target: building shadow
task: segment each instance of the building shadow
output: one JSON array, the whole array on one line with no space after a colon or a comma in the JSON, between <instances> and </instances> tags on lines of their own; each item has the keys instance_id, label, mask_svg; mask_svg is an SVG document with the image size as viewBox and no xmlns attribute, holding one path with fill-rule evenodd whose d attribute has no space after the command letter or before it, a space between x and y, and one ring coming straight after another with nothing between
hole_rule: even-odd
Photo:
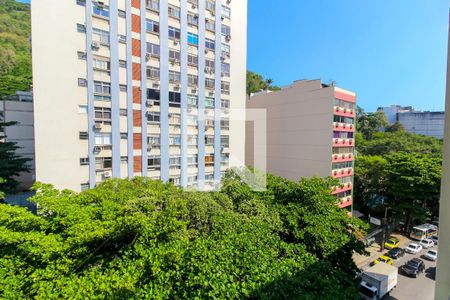
<instances>
[{"instance_id":1,"label":"building shadow","mask_svg":"<svg viewBox=\"0 0 450 300\"><path fill-rule=\"evenodd\" d=\"M436 278L436 267L431 267L427 268L425 272L425 276L430 279L435 280Z\"/></svg>"}]
</instances>

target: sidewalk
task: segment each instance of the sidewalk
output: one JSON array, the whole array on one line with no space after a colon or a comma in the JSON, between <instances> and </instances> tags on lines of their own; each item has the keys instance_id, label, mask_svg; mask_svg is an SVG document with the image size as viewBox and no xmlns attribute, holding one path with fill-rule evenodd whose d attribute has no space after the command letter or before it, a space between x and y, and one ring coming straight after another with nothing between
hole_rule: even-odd
<instances>
[{"instance_id":1,"label":"sidewalk","mask_svg":"<svg viewBox=\"0 0 450 300\"><path fill-rule=\"evenodd\" d=\"M389 250L385 249L383 252L379 252L381 248L379 244L375 243L371 246L366 248L366 250L370 254L367 256L356 254L353 255L353 259L356 265L361 269L366 269L368 266L370 262L371 262L380 256L387 253ZM400 240L400 248L405 248L410 242L410 240L406 237L402 235L395 233L390 235Z\"/></svg>"}]
</instances>

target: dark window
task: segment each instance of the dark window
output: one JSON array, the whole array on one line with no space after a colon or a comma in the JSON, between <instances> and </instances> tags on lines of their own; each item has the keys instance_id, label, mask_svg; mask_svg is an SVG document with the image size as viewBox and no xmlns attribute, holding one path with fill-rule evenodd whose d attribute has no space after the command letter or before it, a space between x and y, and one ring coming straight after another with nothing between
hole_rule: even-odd
<instances>
[{"instance_id":1,"label":"dark window","mask_svg":"<svg viewBox=\"0 0 450 300\"><path fill-rule=\"evenodd\" d=\"M151 100L155 100L160 101L160 92L159 90L151 89L147 89L147 99Z\"/></svg>"}]
</instances>

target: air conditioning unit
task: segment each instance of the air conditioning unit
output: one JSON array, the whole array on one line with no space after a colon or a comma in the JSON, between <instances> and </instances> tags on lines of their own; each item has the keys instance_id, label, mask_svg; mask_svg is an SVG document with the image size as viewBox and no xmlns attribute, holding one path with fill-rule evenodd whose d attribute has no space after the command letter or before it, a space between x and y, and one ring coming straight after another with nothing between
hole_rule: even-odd
<instances>
[{"instance_id":1,"label":"air conditioning unit","mask_svg":"<svg viewBox=\"0 0 450 300\"><path fill-rule=\"evenodd\" d=\"M212 75L215 73L215 70L211 68L209 73Z\"/></svg>"},{"instance_id":2,"label":"air conditioning unit","mask_svg":"<svg viewBox=\"0 0 450 300\"><path fill-rule=\"evenodd\" d=\"M145 56L145 60L148 62L150 60L151 56L148 52Z\"/></svg>"},{"instance_id":3,"label":"air conditioning unit","mask_svg":"<svg viewBox=\"0 0 450 300\"><path fill-rule=\"evenodd\" d=\"M213 96L214 95L214 91L210 91L209 94L211 96Z\"/></svg>"},{"instance_id":4,"label":"air conditioning unit","mask_svg":"<svg viewBox=\"0 0 450 300\"><path fill-rule=\"evenodd\" d=\"M227 35L225 38L227 42L231 41L231 35Z\"/></svg>"},{"instance_id":5,"label":"air conditioning unit","mask_svg":"<svg viewBox=\"0 0 450 300\"><path fill-rule=\"evenodd\" d=\"M100 47L100 43L96 41L93 41L91 45L92 49L94 50L98 50Z\"/></svg>"},{"instance_id":6,"label":"air conditioning unit","mask_svg":"<svg viewBox=\"0 0 450 300\"><path fill-rule=\"evenodd\" d=\"M196 89L192 89L191 92L195 94L196 92L197 94L197 90Z\"/></svg>"},{"instance_id":7,"label":"air conditioning unit","mask_svg":"<svg viewBox=\"0 0 450 300\"><path fill-rule=\"evenodd\" d=\"M103 175L104 178L111 178L112 175L111 172L107 171L108 172L104 172Z\"/></svg>"},{"instance_id":8,"label":"air conditioning unit","mask_svg":"<svg viewBox=\"0 0 450 300\"><path fill-rule=\"evenodd\" d=\"M177 40L173 40L173 43L176 47L179 43L179 41Z\"/></svg>"},{"instance_id":9,"label":"air conditioning unit","mask_svg":"<svg viewBox=\"0 0 450 300\"><path fill-rule=\"evenodd\" d=\"M173 66L176 62L176 60L172 58L172 59L169 60L169 61Z\"/></svg>"},{"instance_id":10,"label":"air conditioning unit","mask_svg":"<svg viewBox=\"0 0 450 300\"><path fill-rule=\"evenodd\" d=\"M221 20L223 21L225 19L224 16L221 16Z\"/></svg>"},{"instance_id":11,"label":"air conditioning unit","mask_svg":"<svg viewBox=\"0 0 450 300\"><path fill-rule=\"evenodd\" d=\"M214 16L215 16L215 12L213 11L211 11L211 15Z\"/></svg>"},{"instance_id":12,"label":"air conditioning unit","mask_svg":"<svg viewBox=\"0 0 450 300\"><path fill-rule=\"evenodd\" d=\"M209 50L207 49L205 49L205 54L208 54L209 52Z\"/></svg>"},{"instance_id":13,"label":"air conditioning unit","mask_svg":"<svg viewBox=\"0 0 450 300\"><path fill-rule=\"evenodd\" d=\"M192 9L196 9L197 7L198 6L194 3L192 3Z\"/></svg>"},{"instance_id":14,"label":"air conditioning unit","mask_svg":"<svg viewBox=\"0 0 450 300\"><path fill-rule=\"evenodd\" d=\"M150 107L154 106L154 101L152 100L147 100L146 105L148 106L146 107Z\"/></svg>"},{"instance_id":15,"label":"air conditioning unit","mask_svg":"<svg viewBox=\"0 0 450 300\"><path fill-rule=\"evenodd\" d=\"M229 4L231 3L231 0L227 0L226 3Z\"/></svg>"},{"instance_id":16,"label":"air conditioning unit","mask_svg":"<svg viewBox=\"0 0 450 300\"><path fill-rule=\"evenodd\" d=\"M226 57L225 56L221 56L220 60L221 58L221 61L225 61Z\"/></svg>"},{"instance_id":17,"label":"air conditioning unit","mask_svg":"<svg viewBox=\"0 0 450 300\"><path fill-rule=\"evenodd\" d=\"M156 82L152 84L152 87L157 88L161 85L157 82Z\"/></svg>"},{"instance_id":18,"label":"air conditioning unit","mask_svg":"<svg viewBox=\"0 0 450 300\"><path fill-rule=\"evenodd\" d=\"M102 147L98 146L95 146L94 148L94 152L97 153L101 152L102 151Z\"/></svg>"},{"instance_id":19,"label":"air conditioning unit","mask_svg":"<svg viewBox=\"0 0 450 300\"><path fill-rule=\"evenodd\" d=\"M105 7L105 6L104 2L102 2L98 1L96 7L99 9L104 9Z\"/></svg>"},{"instance_id":20,"label":"air conditioning unit","mask_svg":"<svg viewBox=\"0 0 450 300\"><path fill-rule=\"evenodd\" d=\"M175 90L180 90L180 85L177 85L175 86L174 87Z\"/></svg>"},{"instance_id":21,"label":"air conditioning unit","mask_svg":"<svg viewBox=\"0 0 450 300\"><path fill-rule=\"evenodd\" d=\"M102 124L98 123L97 122L94 126L94 129L97 130L101 130L102 128Z\"/></svg>"}]
</instances>

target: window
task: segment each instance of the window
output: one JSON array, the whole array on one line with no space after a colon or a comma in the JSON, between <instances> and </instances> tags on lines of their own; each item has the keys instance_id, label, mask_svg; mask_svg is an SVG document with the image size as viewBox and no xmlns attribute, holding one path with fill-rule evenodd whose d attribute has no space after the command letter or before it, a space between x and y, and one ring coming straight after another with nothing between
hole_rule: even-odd
<instances>
[{"instance_id":1,"label":"window","mask_svg":"<svg viewBox=\"0 0 450 300\"><path fill-rule=\"evenodd\" d=\"M188 115L187 118L187 122L188 126L196 126L198 125L198 121L197 117L192 115Z\"/></svg>"},{"instance_id":2,"label":"window","mask_svg":"<svg viewBox=\"0 0 450 300\"><path fill-rule=\"evenodd\" d=\"M210 10L208 11L214 12L215 10L215 1L207 0L206 3L206 10Z\"/></svg>"},{"instance_id":3,"label":"window","mask_svg":"<svg viewBox=\"0 0 450 300\"><path fill-rule=\"evenodd\" d=\"M198 35L190 32L188 32L188 43L192 45L198 45Z\"/></svg>"},{"instance_id":4,"label":"window","mask_svg":"<svg viewBox=\"0 0 450 300\"><path fill-rule=\"evenodd\" d=\"M181 80L181 73L179 72L173 71L169 71L169 82L172 83L179 83Z\"/></svg>"},{"instance_id":5,"label":"window","mask_svg":"<svg viewBox=\"0 0 450 300\"><path fill-rule=\"evenodd\" d=\"M195 146L196 148L198 139L197 135L188 135L187 140L188 146Z\"/></svg>"},{"instance_id":6,"label":"window","mask_svg":"<svg viewBox=\"0 0 450 300\"><path fill-rule=\"evenodd\" d=\"M190 74L188 74L188 85L193 86L197 86L198 84L198 76Z\"/></svg>"},{"instance_id":7,"label":"window","mask_svg":"<svg viewBox=\"0 0 450 300\"><path fill-rule=\"evenodd\" d=\"M176 63L179 63L180 61L180 52L175 50L169 50L169 61Z\"/></svg>"},{"instance_id":8,"label":"window","mask_svg":"<svg viewBox=\"0 0 450 300\"><path fill-rule=\"evenodd\" d=\"M230 106L230 100L222 99L221 100L221 107L224 108L229 108Z\"/></svg>"},{"instance_id":9,"label":"window","mask_svg":"<svg viewBox=\"0 0 450 300\"><path fill-rule=\"evenodd\" d=\"M205 67L207 71L213 73L215 69L215 64L214 60L212 60L206 59L205 62Z\"/></svg>"},{"instance_id":10,"label":"window","mask_svg":"<svg viewBox=\"0 0 450 300\"><path fill-rule=\"evenodd\" d=\"M147 119L149 123L159 123L160 121L160 112L148 112L147 115Z\"/></svg>"},{"instance_id":11,"label":"window","mask_svg":"<svg viewBox=\"0 0 450 300\"><path fill-rule=\"evenodd\" d=\"M111 108L101 107L94 107L94 111L95 121L96 124L100 124L111 125Z\"/></svg>"},{"instance_id":12,"label":"window","mask_svg":"<svg viewBox=\"0 0 450 300\"><path fill-rule=\"evenodd\" d=\"M108 31L100 30L102 29L93 28L93 38L92 36L93 41L96 41L104 45L108 45L110 44L110 40L109 33Z\"/></svg>"},{"instance_id":13,"label":"window","mask_svg":"<svg viewBox=\"0 0 450 300\"><path fill-rule=\"evenodd\" d=\"M190 54L188 54L188 64L189 66L193 66L197 67L198 65L198 56Z\"/></svg>"},{"instance_id":14,"label":"window","mask_svg":"<svg viewBox=\"0 0 450 300\"><path fill-rule=\"evenodd\" d=\"M127 39L125 35L120 35L119 33L118 37L119 43L124 43L125 45L127 41L125 40Z\"/></svg>"},{"instance_id":15,"label":"window","mask_svg":"<svg viewBox=\"0 0 450 300\"><path fill-rule=\"evenodd\" d=\"M188 156L187 159L187 163L189 167L196 167L198 163L198 156L196 155L191 155L193 156Z\"/></svg>"},{"instance_id":16,"label":"window","mask_svg":"<svg viewBox=\"0 0 450 300\"><path fill-rule=\"evenodd\" d=\"M204 159L205 160L205 164L208 166L209 164L209 166L214 165L214 154L207 154ZM206 175L205 178L206 180Z\"/></svg>"},{"instance_id":17,"label":"window","mask_svg":"<svg viewBox=\"0 0 450 300\"><path fill-rule=\"evenodd\" d=\"M195 176L188 176L187 181L188 179L188 185L192 185L191 186L196 184L198 179L198 177L194 175Z\"/></svg>"},{"instance_id":18,"label":"window","mask_svg":"<svg viewBox=\"0 0 450 300\"><path fill-rule=\"evenodd\" d=\"M176 39L180 39L181 35L180 29L179 29L169 26L169 38Z\"/></svg>"},{"instance_id":19,"label":"window","mask_svg":"<svg viewBox=\"0 0 450 300\"><path fill-rule=\"evenodd\" d=\"M334 115L334 117L333 121L336 122L350 124L354 124L354 118L351 118L342 116Z\"/></svg>"},{"instance_id":20,"label":"window","mask_svg":"<svg viewBox=\"0 0 450 300\"><path fill-rule=\"evenodd\" d=\"M148 169L152 171L156 171L160 170L161 163L161 159L160 156L149 156L148 161Z\"/></svg>"},{"instance_id":21,"label":"window","mask_svg":"<svg viewBox=\"0 0 450 300\"><path fill-rule=\"evenodd\" d=\"M93 68L98 70L109 71L110 69L110 63L109 59L103 58L94 57L93 60Z\"/></svg>"},{"instance_id":22,"label":"window","mask_svg":"<svg viewBox=\"0 0 450 300\"><path fill-rule=\"evenodd\" d=\"M79 59L82 60L86 60L86 52L78 51L77 54Z\"/></svg>"},{"instance_id":23,"label":"window","mask_svg":"<svg viewBox=\"0 0 450 300\"><path fill-rule=\"evenodd\" d=\"M111 133L96 133L95 136L95 145L111 145Z\"/></svg>"},{"instance_id":24,"label":"window","mask_svg":"<svg viewBox=\"0 0 450 300\"><path fill-rule=\"evenodd\" d=\"M76 0L76 4L81 6L85 6L86 5L86 1L84 0Z\"/></svg>"},{"instance_id":25,"label":"window","mask_svg":"<svg viewBox=\"0 0 450 300\"><path fill-rule=\"evenodd\" d=\"M176 186L179 186L181 183L181 178L179 177L171 177L173 178L169 178L169 182Z\"/></svg>"},{"instance_id":26,"label":"window","mask_svg":"<svg viewBox=\"0 0 450 300\"><path fill-rule=\"evenodd\" d=\"M214 179L214 174L206 174L205 177L205 181L213 181Z\"/></svg>"},{"instance_id":27,"label":"window","mask_svg":"<svg viewBox=\"0 0 450 300\"><path fill-rule=\"evenodd\" d=\"M80 185L81 189L81 191L87 191L89 188L89 184L88 183L84 183Z\"/></svg>"},{"instance_id":28,"label":"window","mask_svg":"<svg viewBox=\"0 0 450 300\"><path fill-rule=\"evenodd\" d=\"M127 66L127 62L124 60L119 60L119 67L124 68L128 67Z\"/></svg>"},{"instance_id":29,"label":"window","mask_svg":"<svg viewBox=\"0 0 450 300\"><path fill-rule=\"evenodd\" d=\"M82 87L86 87L87 85L87 80L82 78L78 78L78 86Z\"/></svg>"},{"instance_id":30,"label":"window","mask_svg":"<svg viewBox=\"0 0 450 300\"><path fill-rule=\"evenodd\" d=\"M152 148L159 148L160 146L160 136L148 136L147 141L148 139L148 146Z\"/></svg>"},{"instance_id":31,"label":"window","mask_svg":"<svg viewBox=\"0 0 450 300\"><path fill-rule=\"evenodd\" d=\"M189 25L198 26L198 16L196 15L188 14L187 19L188 19L188 23Z\"/></svg>"},{"instance_id":32,"label":"window","mask_svg":"<svg viewBox=\"0 0 450 300\"><path fill-rule=\"evenodd\" d=\"M352 109L354 110L356 105L353 103L345 101L338 99L334 99L334 106L336 106L348 109Z\"/></svg>"},{"instance_id":33,"label":"window","mask_svg":"<svg viewBox=\"0 0 450 300\"><path fill-rule=\"evenodd\" d=\"M121 85L123 84L119 85L119 90L122 92L126 92L127 90L127 86L125 85Z\"/></svg>"},{"instance_id":34,"label":"window","mask_svg":"<svg viewBox=\"0 0 450 300\"><path fill-rule=\"evenodd\" d=\"M85 25L81 24L77 24L77 31L81 33L85 33L86 32L86 28Z\"/></svg>"},{"instance_id":35,"label":"window","mask_svg":"<svg viewBox=\"0 0 450 300\"><path fill-rule=\"evenodd\" d=\"M147 53L153 56L159 57L160 55L160 46L156 44L148 43L147 44Z\"/></svg>"},{"instance_id":36,"label":"window","mask_svg":"<svg viewBox=\"0 0 450 300\"><path fill-rule=\"evenodd\" d=\"M147 0L146 3L148 9L151 10L158 12L159 12L159 0Z\"/></svg>"},{"instance_id":37,"label":"window","mask_svg":"<svg viewBox=\"0 0 450 300\"><path fill-rule=\"evenodd\" d=\"M178 169L181 165L181 157L179 156L170 156L169 161L170 168L173 168L174 167Z\"/></svg>"},{"instance_id":38,"label":"window","mask_svg":"<svg viewBox=\"0 0 450 300\"><path fill-rule=\"evenodd\" d=\"M189 95L188 94L187 99L188 106L195 107L197 107L198 103L198 96L194 95Z\"/></svg>"},{"instance_id":39,"label":"window","mask_svg":"<svg viewBox=\"0 0 450 300\"><path fill-rule=\"evenodd\" d=\"M230 124L230 123L229 119L222 119L221 122L221 129L224 130L229 130Z\"/></svg>"},{"instance_id":40,"label":"window","mask_svg":"<svg viewBox=\"0 0 450 300\"><path fill-rule=\"evenodd\" d=\"M215 41L208 39L205 40L205 45L207 49L214 50L215 48Z\"/></svg>"},{"instance_id":41,"label":"window","mask_svg":"<svg viewBox=\"0 0 450 300\"><path fill-rule=\"evenodd\" d=\"M97 81L94 81L94 100L106 101L110 101L111 99L111 94L110 96L111 90L110 83Z\"/></svg>"},{"instance_id":42,"label":"window","mask_svg":"<svg viewBox=\"0 0 450 300\"><path fill-rule=\"evenodd\" d=\"M169 106L172 107L180 107L181 101L181 94L177 92L169 92Z\"/></svg>"},{"instance_id":43,"label":"window","mask_svg":"<svg viewBox=\"0 0 450 300\"><path fill-rule=\"evenodd\" d=\"M177 135L175 136L169 136L169 146L180 146L181 144L181 136Z\"/></svg>"},{"instance_id":44,"label":"window","mask_svg":"<svg viewBox=\"0 0 450 300\"><path fill-rule=\"evenodd\" d=\"M214 144L214 136L205 136L205 145L208 146L213 146Z\"/></svg>"},{"instance_id":45,"label":"window","mask_svg":"<svg viewBox=\"0 0 450 300\"><path fill-rule=\"evenodd\" d=\"M146 28L147 32L155 33L159 33L160 31L160 27L159 23L153 20L147 19L146 22Z\"/></svg>"},{"instance_id":46,"label":"window","mask_svg":"<svg viewBox=\"0 0 450 300\"><path fill-rule=\"evenodd\" d=\"M224 147L229 147L229 136L222 135L221 138L221 145Z\"/></svg>"},{"instance_id":47,"label":"window","mask_svg":"<svg viewBox=\"0 0 450 300\"><path fill-rule=\"evenodd\" d=\"M124 164L128 163L128 157L126 156L121 156L121 163L125 163Z\"/></svg>"},{"instance_id":48,"label":"window","mask_svg":"<svg viewBox=\"0 0 450 300\"><path fill-rule=\"evenodd\" d=\"M211 31L211 32L215 32L215 25L214 21L213 21L206 19L205 24L205 29Z\"/></svg>"},{"instance_id":49,"label":"window","mask_svg":"<svg viewBox=\"0 0 450 300\"><path fill-rule=\"evenodd\" d=\"M93 2L93 14L99 16L107 18L109 18L109 7L105 5L101 2Z\"/></svg>"},{"instance_id":50,"label":"window","mask_svg":"<svg viewBox=\"0 0 450 300\"><path fill-rule=\"evenodd\" d=\"M221 156L221 161L224 162L229 162L229 160L230 154L228 153L222 153Z\"/></svg>"},{"instance_id":51,"label":"window","mask_svg":"<svg viewBox=\"0 0 450 300\"><path fill-rule=\"evenodd\" d=\"M168 13L169 17L174 17L172 18L180 19L180 9L177 7L170 5L169 5L168 9Z\"/></svg>"},{"instance_id":52,"label":"window","mask_svg":"<svg viewBox=\"0 0 450 300\"><path fill-rule=\"evenodd\" d=\"M81 114L87 114L88 112L88 106L86 105L79 105L78 108L78 112Z\"/></svg>"},{"instance_id":53,"label":"window","mask_svg":"<svg viewBox=\"0 0 450 300\"><path fill-rule=\"evenodd\" d=\"M343 154L352 153L354 152L354 148L352 147L333 147L333 154Z\"/></svg>"},{"instance_id":54,"label":"window","mask_svg":"<svg viewBox=\"0 0 450 300\"><path fill-rule=\"evenodd\" d=\"M230 83L228 82L222 81L221 84L221 92L224 94L229 95L230 93Z\"/></svg>"},{"instance_id":55,"label":"window","mask_svg":"<svg viewBox=\"0 0 450 300\"><path fill-rule=\"evenodd\" d=\"M222 72L222 76L230 77L230 64L226 63L222 63L221 66Z\"/></svg>"},{"instance_id":56,"label":"window","mask_svg":"<svg viewBox=\"0 0 450 300\"><path fill-rule=\"evenodd\" d=\"M225 44L222 44L221 47L222 56L224 57L228 57L229 59L230 55L230 46Z\"/></svg>"},{"instance_id":57,"label":"window","mask_svg":"<svg viewBox=\"0 0 450 300\"><path fill-rule=\"evenodd\" d=\"M120 135L121 139L126 140L128 139L128 134L126 133L120 133Z\"/></svg>"},{"instance_id":58,"label":"window","mask_svg":"<svg viewBox=\"0 0 450 300\"><path fill-rule=\"evenodd\" d=\"M81 166L85 165L89 165L89 158L80 158L80 164Z\"/></svg>"},{"instance_id":59,"label":"window","mask_svg":"<svg viewBox=\"0 0 450 300\"><path fill-rule=\"evenodd\" d=\"M155 67L149 66L147 68L147 77L150 78L155 78L159 79L160 77L160 69Z\"/></svg>"},{"instance_id":60,"label":"window","mask_svg":"<svg viewBox=\"0 0 450 300\"><path fill-rule=\"evenodd\" d=\"M168 119L169 124L174 125L180 125L181 121L181 115L179 114L174 113L170 113L169 116L169 121Z\"/></svg>"},{"instance_id":61,"label":"window","mask_svg":"<svg viewBox=\"0 0 450 300\"><path fill-rule=\"evenodd\" d=\"M95 159L95 166L96 170L112 169L112 158L110 157L98 157L96 158Z\"/></svg>"},{"instance_id":62,"label":"window","mask_svg":"<svg viewBox=\"0 0 450 300\"><path fill-rule=\"evenodd\" d=\"M229 7L222 5L222 17L230 19L231 17L231 9Z\"/></svg>"},{"instance_id":63,"label":"window","mask_svg":"<svg viewBox=\"0 0 450 300\"><path fill-rule=\"evenodd\" d=\"M155 100L159 101L160 99L160 92L159 90L151 89L147 89L147 99L151 100Z\"/></svg>"},{"instance_id":64,"label":"window","mask_svg":"<svg viewBox=\"0 0 450 300\"><path fill-rule=\"evenodd\" d=\"M214 89L215 87L215 80L210 78L206 78L205 81L205 87L210 89Z\"/></svg>"},{"instance_id":65,"label":"window","mask_svg":"<svg viewBox=\"0 0 450 300\"><path fill-rule=\"evenodd\" d=\"M208 127L214 127L214 120L212 119L205 119L205 126Z\"/></svg>"},{"instance_id":66,"label":"window","mask_svg":"<svg viewBox=\"0 0 450 300\"><path fill-rule=\"evenodd\" d=\"M79 132L79 139L82 140L87 140L88 138L88 133L86 132Z\"/></svg>"},{"instance_id":67,"label":"window","mask_svg":"<svg viewBox=\"0 0 450 300\"><path fill-rule=\"evenodd\" d=\"M215 106L215 99L210 97L205 97L205 108L214 108Z\"/></svg>"},{"instance_id":68,"label":"window","mask_svg":"<svg viewBox=\"0 0 450 300\"><path fill-rule=\"evenodd\" d=\"M230 36L231 34L231 28L229 26L225 25L222 24L222 28L221 31L222 35L226 36Z\"/></svg>"},{"instance_id":69,"label":"window","mask_svg":"<svg viewBox=\"0 0 450 300\"><path fill-rule=\"evenodd\" d=\"M342 169L347 168L352 168L353 166L353 162L351 161L349 162L333 163L332 166L332 170Z\"/></svg>"},{"instance_id":70,"label":"window","mask_svg":"<svg viewBox=\"0 0 450 300\"><path fill-rule=\"evenodd\" d=\"M347 139L351 139L355 136L353 136L353 132L344 132L334 131L333 134L333 138Z\"/></svg>"}]
</instances>

